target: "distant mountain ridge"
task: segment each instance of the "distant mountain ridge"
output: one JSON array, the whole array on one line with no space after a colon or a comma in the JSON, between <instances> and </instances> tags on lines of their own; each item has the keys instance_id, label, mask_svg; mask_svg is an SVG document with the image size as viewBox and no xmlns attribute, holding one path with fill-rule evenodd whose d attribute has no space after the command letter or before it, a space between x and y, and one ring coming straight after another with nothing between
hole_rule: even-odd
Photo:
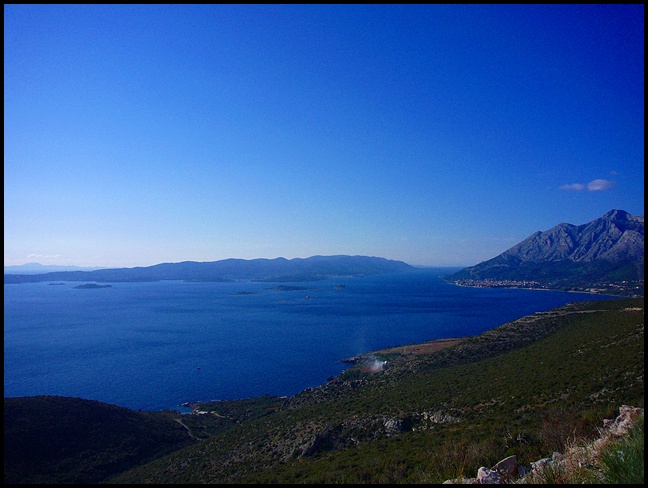
<instances>
[{"instance_id":1,"label":"distant mountain ridge","mask_svg":"<svg viewBox=\"0 0 648 488\"><path fill-rule=\"evenodd\" d=\"M575 225L562 223L545 232L536 232L521 242L494 258L464 269L446 278L454 281L477 280L507 280L518 281L529 280L557 285L616 282L644 279L644 217L631 215L623 210L611 210L601 217L583 225Z\"/></svg>"},{"instance_id":2,"label":"distant mountain ridge","mask_svg":"<svg viewBox=\"0 0 648 488\"><path fill-rule=\"evenodd\" d=\"M403 262L377 257L336 255L338 256L317 256L289 259L282 258L245 260L241 259L228 259L211 262L196 262L190 261L175 263L164 263L147 267L104 269L92 271L68 271L26 275L4 274L4 284L49 281L76 281L121 282L172 280L203 281L226 281L240 279L248 279L268 281L304 281L342 275L360 276L377 274L415 271L413 267Z\"/></svg>"},{"instance_id":3,"label":"distant mountain ridge","mask_svg":"<svg viewBox=\"0 0 648 488\"><path fill-rule=\"evenodd\" d=\"M49 265L45 265L38 263L28 263L21 265L16 265L4 266L4 274L41 274L49 272L72 271L92 271L100 269L105 269L105 267L87 267L69 266Z\"/></svg>"}]
</instances>

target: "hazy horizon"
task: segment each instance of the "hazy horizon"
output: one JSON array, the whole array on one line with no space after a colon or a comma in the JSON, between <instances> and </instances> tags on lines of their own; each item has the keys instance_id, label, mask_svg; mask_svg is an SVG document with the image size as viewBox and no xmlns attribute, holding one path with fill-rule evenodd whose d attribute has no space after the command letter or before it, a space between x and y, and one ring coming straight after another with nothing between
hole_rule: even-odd
<instances>
[{"instance_id":1,"label":"hazy horizon","mask_svg":"<svg viewBox=\"0 0 648 488\"><path fill-rule=\"evenodd\" d=\"M72 265L65 265L49 264L45 265L38 262L28 262L23 264L13 265L4 265L6 273L8 268L14 274L18 274L14 270L19 270L23 269L27 272L32 273L38 273L39 269L55 269L65 270L65 268L70 268L70 270L97 270L115 268L148 267L152 265L140 266L97 266L88 267ZM463 268L471 265L453 266L441 266L423 265L415 263L405 263L413 267L426 268ZM224 258L223 260L238 259L246 260L263 259L271 260L278 259L305 259L320 255L316 255L303 258L285 258L282 256L267 258L251 258L247 259L243 258ZM178 261L155 263L154 265L161 264L176 264L186 262L198 262L191 260L183 260ZM220 260L213 260L211 261L198 261L201 262L215 262ZM374 257L381 257L379 256L371 256Z\"/></svg>"},{"instance_id":2,"label":"hazy horizon","mask_svg":"<svg viewBox=\"0 0 648 488\"><path fill-rule=\"evenodd\" d=\"M644 215L644 5L4 5L4 266L37 262L44 265L119 268L187 261L210 262L225 259L304 258L316 255L375 255L419 266L466 267L493 258L534 233L565 222L583 225L614 209Z\"/></svg>"}]
</instances>

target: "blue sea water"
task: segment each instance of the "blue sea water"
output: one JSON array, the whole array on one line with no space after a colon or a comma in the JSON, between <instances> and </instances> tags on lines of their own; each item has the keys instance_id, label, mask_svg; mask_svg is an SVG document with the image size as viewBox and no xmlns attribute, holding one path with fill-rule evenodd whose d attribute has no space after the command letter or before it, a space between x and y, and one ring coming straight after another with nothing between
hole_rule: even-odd
<instances>
[{"instance_id":1,"label":"blue sea water","mask_svg":"<svg viewBox=\"0 0 648 488\"><path fill-rule=\"evenodd\" d=\"M4 286L4 396L58 395L80 397L148 411L177 408L182 402L245 398L264 394L291 395L324 382L348 367L339 360L370 350L440 338L474 335L520 317L575 301L610 299L614 297L576 293L515 289L480 289L460 287L444 282L439 276L455 270L427 269L415 273L338 278L302 283L265 283L245 281L222 283L199 283L172 281L145 283L113 283L111 288L75 289L79 282L21 284Z\"/></svg>"}]
</instances>

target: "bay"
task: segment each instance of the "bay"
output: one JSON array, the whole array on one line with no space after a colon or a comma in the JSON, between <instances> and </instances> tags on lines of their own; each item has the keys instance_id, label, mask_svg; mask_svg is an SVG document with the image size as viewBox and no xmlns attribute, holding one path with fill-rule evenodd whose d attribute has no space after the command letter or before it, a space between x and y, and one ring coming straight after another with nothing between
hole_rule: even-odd
<instances>
[{"instance_id":1,"label":"bay","mask_svg":"<svg viewBox=\"0 0 648 488\"><path fill-rule=\"evenodd\" d=\"M347 277L297 283L265 283L248 281L199 283L172 281L145 283L112 283L110 288L78 289L79 282L4 285L4 396L55 395L79 397L147 411L178 408L183 402L246 398L265 394L291 395L323 383L348 367L339 360L372 350L442 338L474 335L525 315L554 308L575 301L612 299L616 297L542 290L465 288L446 283L439 276L456 270L436 268L411 273L360 277Z\"/></svg>"}]
</instances>

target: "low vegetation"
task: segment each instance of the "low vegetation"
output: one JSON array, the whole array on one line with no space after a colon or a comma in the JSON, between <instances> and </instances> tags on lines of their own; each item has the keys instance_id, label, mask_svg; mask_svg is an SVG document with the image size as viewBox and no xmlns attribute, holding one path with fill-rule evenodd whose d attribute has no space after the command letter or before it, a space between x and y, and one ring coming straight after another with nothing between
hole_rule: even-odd
<instances>
[{"instance_id":1,"label":"low vegetation","mask_svg":"<svg viewBox=\"0 0 648 488\"><path fill-rule=\"evenodd\" d=\"M167 412L153 414L172 420L184 435L184 447L168 444L175 451L127 470L120 468L102 480L115 483L435 483L474 475L480 466L491 466L513 453L523 465L596 439L604 418L614 418L622 404L643 407L643 297L610 301L582 302L526 317L428 354L410 352L404 348L377 352L365 359L379 361L382 367L371 370L362 361L327 383L288 398L266 397L241 401L192 404L193 415ZM630 469L614 468L614 453L627 448L611 447L609 465L605 480L620 479ZM14 469L5 457L5 479Z\"/></svg>"},{"instance_id":2,"label":"low vegetation","mask_svg":"<svg viewBox=\"0 0 648 488\"><path fill-rule=\"evenodd\" d=\"M642 411L632 423L626 435L620 436L613 436L603 433L601 438L591 441L586 441L579 439L570 442L564 453L556 453L542 466L520 479L520 484L644 484L644 416Z\"/></svg>"},{"instance_id":3,"label":"low vegetation","mask_svg":"<svg viewBox=\"0 0 648 488\"><path fill-rule=\"evenodd\" d=\"M642 417L631 429L628 436L606 445L598 454L598 463L600 467L601 475L601 482L608 484L644 484L644 418Z\"/></svg>"}]
</instances>

